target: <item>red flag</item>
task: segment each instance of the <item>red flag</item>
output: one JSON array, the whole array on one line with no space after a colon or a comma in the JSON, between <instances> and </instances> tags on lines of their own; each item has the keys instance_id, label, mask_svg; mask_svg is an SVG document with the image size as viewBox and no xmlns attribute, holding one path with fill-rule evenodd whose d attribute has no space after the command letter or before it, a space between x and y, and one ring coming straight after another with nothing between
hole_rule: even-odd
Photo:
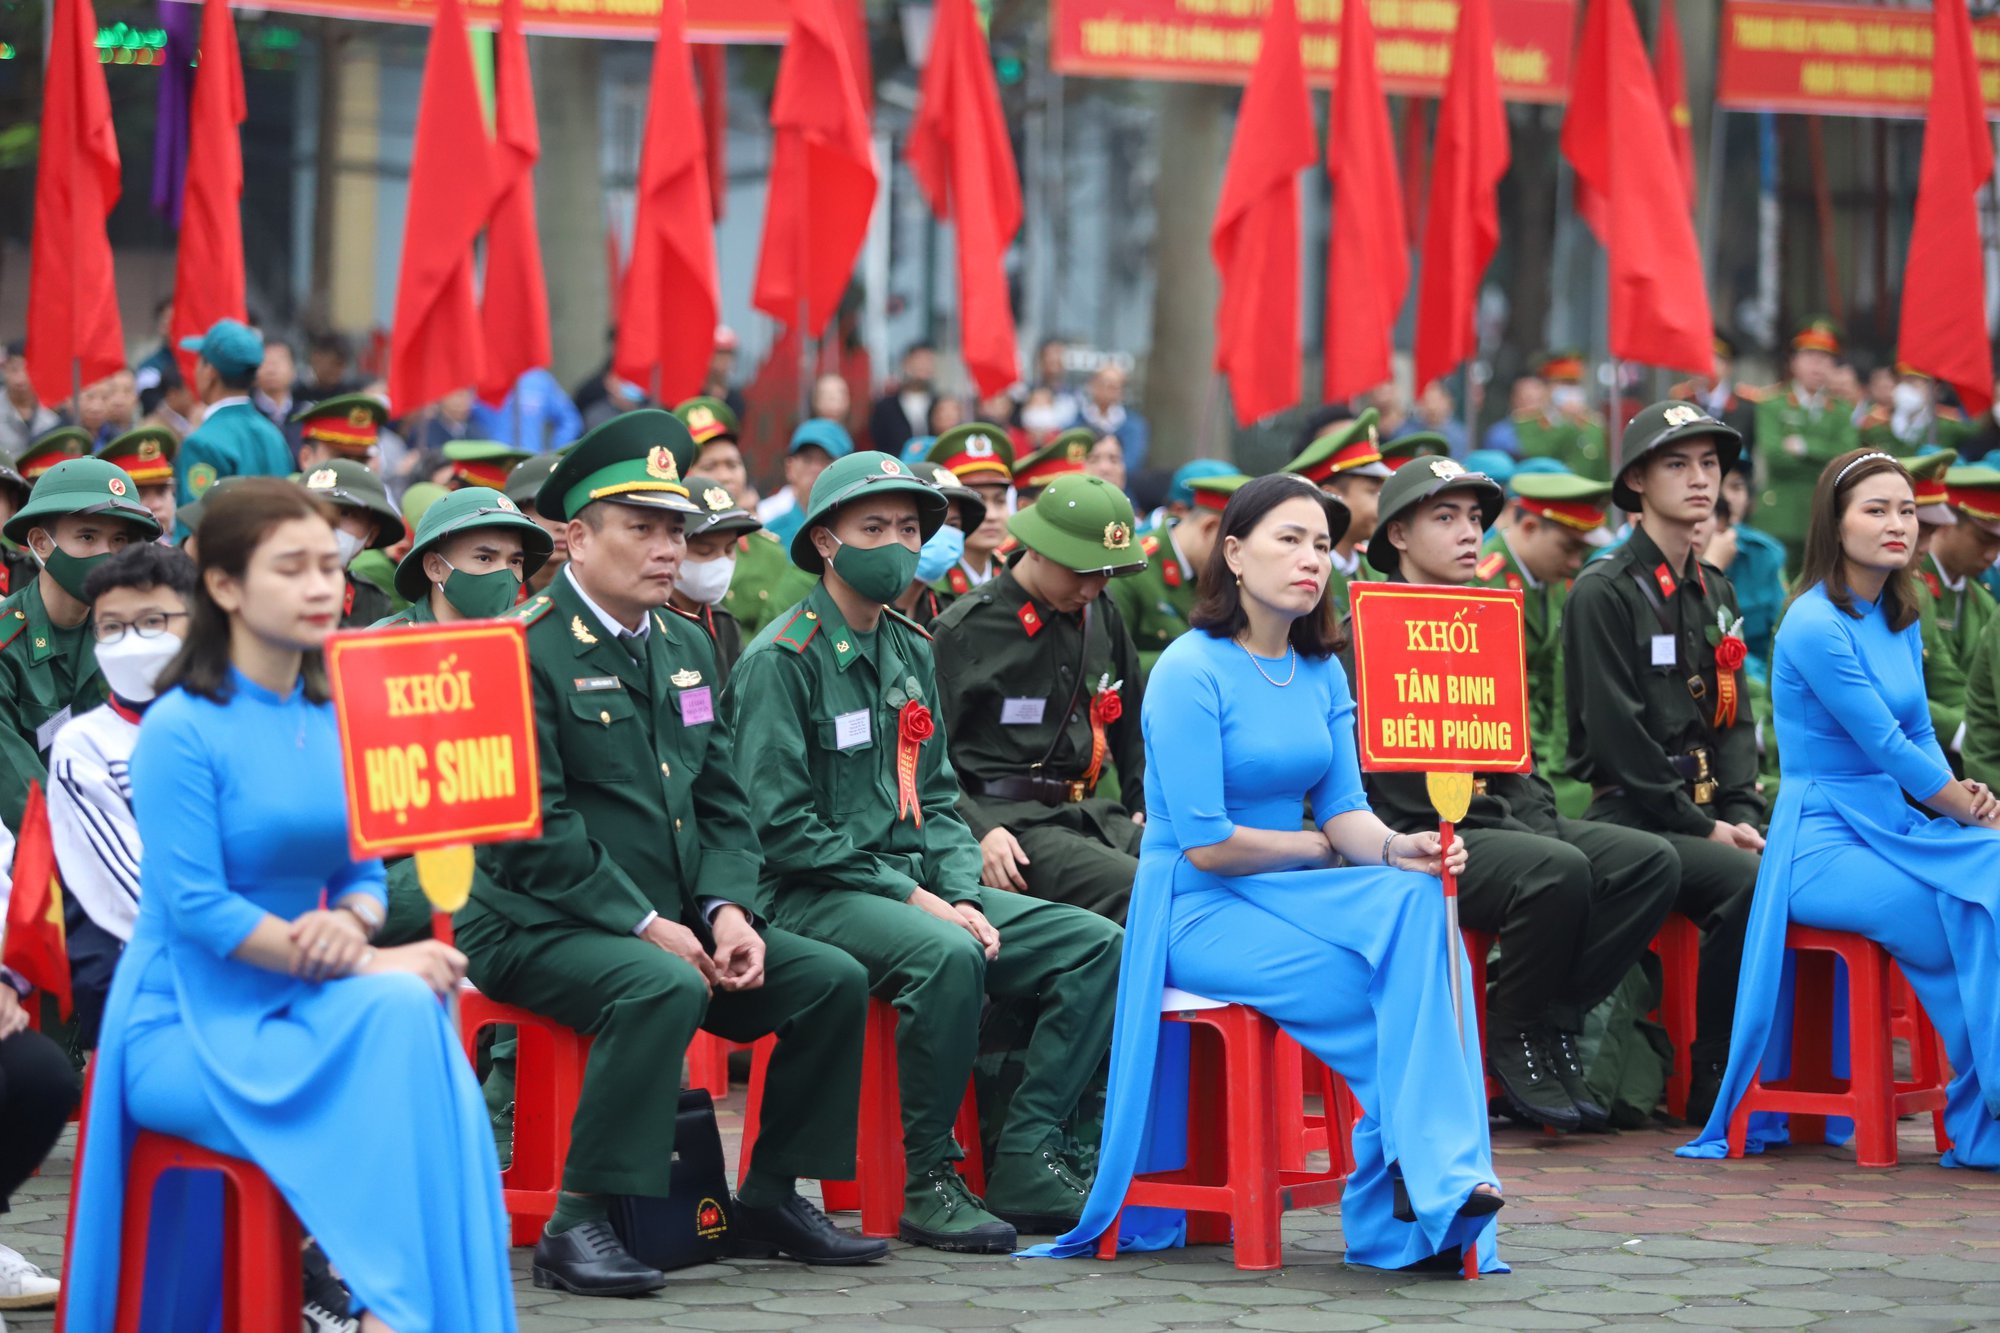
<instances>
[{"instance_id":1,"label":"red flag","mask_svg":"<svg viewBox=\"0 0 2000 1333\"><path fill-rule=\"evenodd\" d=\"M1421 241L1426 208L1426 182L1423 174L1426 127L1423 101L1415 97L1405 97L1401 126L1400 169L1405 207L1407 246L1413 248Z\"/></svg>"},{"instance_id":2,"label":"red flag","mask_svg":"<svg viewBox=\"0 0 2000 1333\"><path fill-rule=\"evenodd\" d=\"M183 338L197 337L222 318L245 320L245 275L241 207L244 180L239 130L246 117L244 85L234 22L226 0L204 0L200 41L201 56L190 106L188 167L183 184L182 218L169 337L186 380L192 385L195 354L178 349Z\"/></svg>"},{"instance_id":3,"label":"red flag","mask_svg":"<svg viewBox=\"0 0 2000 1333\"><path fill-rule=\"evenodd\" d=\"M106 220L120 196L120 162L103 71L97 57L97 24L90 0L56 0L45 76L35 196L27 325L27 364L35 392L46 403L59 403L71 397L77 380L89 385L110 375L126 365Z\"/></svg>"},{"instance_id":4,"label":"red flag","mask_svg":"<svg viewBox=\"0 0 2000 1333\"><path fill-rule=\"evenodd\" d=\"M1368 4L1349 0L1342 9L1339 68L1332 100L1327 162L1334 192L1327 284L1323 396L1326 402L1345 399L1391 379L1394 327L1408 290L1409 259L1395 145L1376 61L1376 41Z\"/></svg>"},{"instance_id":5,"label":"red flag","mask_svg":"<svg viewBox=\"0 0 2000 1333\"><path fill-rule=\"evenodd\" d=\"M854 69L847 30L832 0L792 0L792 26L779 68L771 116L774 134L769 197L753 298L754 307L782 323L795 324L803 311L809 335L825 329L846 289L867 232L879 184L866 107Z\"/></svg>"},{"instance_id":6,"label":"red flag","mask_svg":"<svg viewBox=\"0 0 2000 1333\"><path fill-rule=\"evenodd\" d=\"M1990 340L1984 307L1985 272L1976 194L1996 167L1967 8L1960 0L1938 0L1935 12L1933 70L1916 207L1903 282L1899 348L1901 360L1953 386L1970 416L1984 416L1992 406L1994 395Z\"/></svg>"},{"instance_id":7,"label":"red flag","mask_svg":"<svg viewBox=\"0 0 2000 1333\"><path fill-rule=\"evenodd\" d=\"M1257 61L1243 95L1211 236L1211 252L1220 275L1221 292L1217 316L1215 369L1228 375L1237 421L1242 425L1292 406L1300 399L1299 311L1299 171L1314 163L1317 148L1301 53L1301 35L1293 0L1274 0L1264 20Z\"/></svg>"},{"instance_id":8,"label":"red flag","mask_svg":"<svg viewBox=\"0 0 2000 1333\"><path fill-rule=\"evenodd\" d=\"M928 63L922 76L917 113L906 152L910 167L935 216L956 223L962 355L982 398L998 394L1020 379L1016 329L1005 272L1005 254L1022 224L1022 196L985 37L971 0L939 0Z\"/></svg>"},{"instance_id":9,"label":"red flag","mask_svg":"<svg viewBox=\"0 0 2000 1333\"><path fill-rule=\"evenodd\" d=\"M726 46L719 43L706 43L695 48L696 67L699 75L702 113L707 155L707 169L712 198L714 221L723 221L726 210L727 176L725 149L728 126L727 107L728 78L727 73Z\"/></svg>"},{"instance_id":10,"label":"red flag","mask_svg":"<svg viewBox=\"0 0 2000 1333\"><path fill-rule=\"evenodd\" d=\"M390 357L389 393L398 412L408 413L483 382L486 360L481 320L474 289L475 242L492 212L502 178L487 131L461 0L441 0L428 49L418 111Z\"/></svg>"},{"instance_id":11,"label":"red flag","mask_svg":"<svg viewBox=\"0 0 2000 1333\"><path fill-rule=\"evenodd\" d=\"M632 246L620 299L614 367L619 376L657 393L660 400L671 405L698 392L712 358L719 306L713 208L702 122L680 0L663 3L655 48Z\"/></svg>"},{"instance_id":12,"label":"red flag","mask_svg":"<svg viewBox=\"0 0 2000 1333\"><path fill-rule=\"evenodd\" d=\"M1447 82L1439 108L1422 253L1414 357L1415 382L1419 390L1451 372L1474 353L1479 286L1498 243L1497 186L1509 167L1510 152L1505 111L1498 90L1489 0L1462 0Z\"/></svg>"},{"instance_id":13,"label":"red flag","mask_svg":"<svg viewBox=\"0 0 2000 1333\"><path fill-rule=\"evenodd\" d=\"M866 9L868 0L836 0L840 12L842 31L861 103L871 124L875 106L874 79Z\"/></svg>"},{"instance_id":14,"label":"red flag","mask_svg":"<svg viewBox=\"0 0 2000 1333\"><path fill-rule=\"evenodd\" d=\"M1689 209L1659 207L1659 182L1679 180L1666 117L1629 0L1589 0L1572 93L1562 132L1562 150L1580 180L1603 197L1603 228L1598 234L1610 254L1610 348L1613 358L1686 371L1706 372L1713 364L1713 327L1702 265Z\"/></svg>"},{"instance_id":15,"label":"red flag","mask_svg":"<svg viewBox=\"0 0 2000 1333\"><path fill-rule=\"evenodd\" d=\"M552 364L552 353L547 289L539 243L534 196L534 169L541 151L527 46L522 26L522 0L503 0L496 55L496 104L495 187L499 192L488 226L481 318L487 364L478 389L483 400L496 404L504 400L523 373Z\"/></svg>"},{"instance_id":16,"label":"red flag","mask_svg":"<svg viewBox=\"0 0 2000 1333\"><path fill-rule=\"evenodd\" d=\"M69 963L67 958L64 907L45 802L40 784L31 780L11 872L12 889L4 929L4 946L0 946L0 965L11 969L38 989L57 998L62 1016L67 1017L72 1007Z\"/></svg>"},{"instance_id":17,"label":"red flag","mask_svg":"<svg viewBox=\"0 0 2000 1333\"><path fill-rule=\"evenodd\" d=\"M1667 118L1670 139L1690 210L1696 202L1696 182L1691 113L1687 98L1684 54L1673 0L1662 0L1655 66L1658 95Z\"/></svg>"}]
</instances>

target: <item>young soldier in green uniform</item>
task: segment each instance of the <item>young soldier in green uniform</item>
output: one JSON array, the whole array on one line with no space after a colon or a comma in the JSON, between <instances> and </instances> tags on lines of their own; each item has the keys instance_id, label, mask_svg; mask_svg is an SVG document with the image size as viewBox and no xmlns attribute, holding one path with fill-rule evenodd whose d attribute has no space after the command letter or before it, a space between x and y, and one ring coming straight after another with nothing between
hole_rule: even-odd
<instances>
[{"instance_id":1,"label":"young soldier in green uniform","mask_svg":"<svg viewBox=\"0 0 2000 1333\"><path fill-rule=\"evenodd\" d=\"M566 524L542 517L536 507L540 487L561 461L565 449L532 456L518 465L508 476L503 492L525 515L534 520L548 532L553 542L553 550L547 562L527 579L530 592L543 592L567 560Z\"/></svg>"},{"instance_id":2,"label":"young soldier in green uniform","mask_svg":"<svg viewBox=\"0 0 2000 1333\"><path fill-rule=\"evenodd\" d=\"M1139 574L1109 583L1107 593L1118 607L1137 648L1143 673L1148 673L1163 650L1189 628L1188 620L1196 601L1200 573L1207 565L1220 524L1221 514L1231 496L1251 478L1241 474L1196 477L1187 485L1191 501L1184 515L1139 541L1148 563Z\"/></svg>"},{"instance_id":3,"label":"young soldier in green uniform","mask_svg":"<svg viewBox=\"0 0 2000 1333\"><path fill-rule=\"evenodd\" d=\"M1797 571L1809 516L1811 495L1827 462L1856 446L1859 438L1848 405L1832 397L1828 390L1841 348L1839 325L1825 317L1815 317L1800 328L1791 341L1789 381L1760 395L1756 404L1754 444L1765 473L1765 489L1758 504L1765 529L1786 546L1789 570Z\"/></svg>"},{"instance_id":4,"label":"young soldier in green uniform","mask_svg":"<svg viewBox=\"0 0 2000 1333\"><path fill-rule=\"evenodd\" d=\"M522 601L526 581L548 560L554 544L548 533L502 493L485 487L471 487L450 493L428 507L419 521L413 544L395 570L396 591L410 604L405 610L374 623L378 626L454 623L463 620L505 616Z\"/></svg>"},{"instance_id":5,"label":"young soldier in green uniform","mask_svg":"<svg viewBox=\"0 0 2000 1333\"><path fill-rule=\"evenodd\" d=\"M227 476L287 476L295 469L291 450L282 432L251 403L250 394L264 357L264 340L260 334L236 320L219 320L201 337L182 340L181 349L197 354L194 387L206 407L200 425L183 441L176 463L176 504L184 505L200 497L216 481Z\"/></svg>"},{"instance_id":6,"label":"young soldier in green uniform","mask_svg":"<svg viewBox=\"0 0 2000 1333\"><path fill-rule=\"evenodd\" d=\"M715 647L719 687L725 684L743 650L742 629L722 604L733 580L738 543L763 528L754 515L739 506L731 491L716 479L689 473L685 479L691 498L704 509L700 517L687 520L687 551L677 574L669 608L702 627Z\"/></svg>"},{"instance_id":7,"label":"young soldier in green uniform","mask_svg":"<svg viewBox=\"0 0 2000 1333\"><path fill-rule=\"evenodd\" d=\"M1934 531L1927 552L1916 565L1925 658L1925 682L1939 745L1956 765L1966 738L1967 692L1975 649L1995 618L1996 600L1979 580L2000 556L2000 471L1983 467L1951 467L1944 477L1952 523Z\"/></svg>"},{"instance_id":8,"label":"young soldier in green uniform","mask_svg":"<svg viewBox=\"0 0 2000 1333\"><path fill-rule=\"evenodd\" d=\"M1349 512L1349 525L1332 550L1328 597L1344 611L1349 583L1374 577L1364 566L1362 552L1375 531L1379 493L1392 470L1383 458L1377 428L1378 412L1370 407L1357 417L1333 424L1282 469L1313 481L1325 493L1339 499Z\"/></svg>"},{"instance_id":9,"label":"young soldier in green uniform","mask_svg":"<svg viewBox=\"0 0 2000 1333\"><path fill-rule=\"evenodd\" d=\"M886 605L910 584L920 544L944 521L945 499L893 458L871 450L833 464L817 481L792 556L824 580L793 615L762 633L746 651L723 700L744 751L758 756L749 798L764 854L765 886L778 924L842 949L863 963L872 992L895 1005L907 1176L902 1239L944 1250L1002 1254L1014 1248L1018 1232L1060 1231L1075 1223L1088 1190L1072 1162L1063 1127L1108 1052L1121 930L1089 912L980 886L980 851L954 808L959 793L946 747L928 634ZM976 1057L982 995L1025 1002L1037 1011L1024 1080L1002 1129L983 1204L956 1173L952 1124Z\"/></svg>"},{"instance_id":10,"label":"young soldier in green uniform","mask_svg":"<svg viewBox=\"0 0 2000 1333\"><path fill-rule=\"evenodd\" d=\"M950 468L936 462L922 461L909 465L912 473L933 486L948 500L946 522L925 543L913 583L891 606L921 625L931 625L953 601L951 573L963 575L963 555L968 535L983 526L987 511L983 494L962 482Z\"/></svg>"},{"instance_id":11,"label":"young soldier in green uniform","mask_svg":"<svg viewBox=\"0 0 2000 1333\"><path fill-rule=\"evenodd\" d=\"M1567 774L1567 723L1563 695L1561 617L1570 584L1589 555L1609 544L1605 510L1611 487L1568 473L1518 473L1508 484L1513 498L1513 521L1505 531L1494 530L1483 546L1473 579L1477 585L1523 592L1525 644L1531 736L1537 771L1553 788L1558 808L1565 817L1580 818L1590 801L1589 789Z\"/></svg>"},{"instance_id":12,"label":"young soldier in green uniform","mask_svg":"<svg viewBox=\"0 0 2000 1333\"><path fill-rule=\"evenodd\" d=\"M684 548L683 521L702 512L686 495L678 460L694 453L684 427L668 413L642 409L602 424L571 448L539 494L539 512L567 520L570 562L557 581L514 613L527 627L543 801L542 837L481 848L471 902L458 914L457 938L480 990L593 1036L557 1209L534 1253L535 1284L602 1296L656 1290L665 1279L626 1252L607 1224L607 1194L667 1195L682 1061L697 1027L746 1043L776 1032L757 1146L735 1221L735 1233L812 1263L853 1263L879 1257L887 1247L840 1233L795 1193L795 1177L842 1178L852 1175L865 995L863 971L838 951L761 924L760 859L728 724L717 716L713 648L701 629L663 610Z\"/></svg>"},{"instance_id":13,"label":"young soldier in green uniform","mask_svg":"<svg viewBox=\"0 0 2000 1333\"><path fill-rule=\"evenodd\" d=\"M321 400L296 413L290 420L299 426L298 467L304 472L336 458L347 458L366 464L371 463L389 413L385 402L371 394L339 394Z\"/></svg>"},{"instance_id":14,"label":"young soldier in green uniform","mask_svg":"<svg viewBox=\"0 0 2000 1333\"><path fill-rule=\"evenodd\" d=\"M1471 858L1459 881L1461 920L1469 927L1498 935L1499 957L1488 982L1488 1065L1511 1115L1559 1130L1608 1128L1609 1115L1588 1090L1577 1046L1587 1012L1613 992L1628 970L1644 956L1678 891L1679 861L1661 838L1629 828L1562 817L1549 784L1535 771L1479 775L1468 815L1457 824ZM1454 586L1472 585L1493 556L1480 557L1482 534L1501 513L1505 495L1497 483L1447 458L1430 458L1400 469L1382 488L1379 525L1368 547L1368 560L1392 582ZM1371 772L1363 775L1373 808L1388 826L1408 834L1436 828L1437 818L1422 775ZM1600 498L1609 490L1566 474L1555 489ZM1560 524L1544 511L1525 515L1531 524ZM1579 522L1588 502L1550 500L1549 505L1575 504ZM1529 688L1532 705L1537 683L1530 648ZM1528 591L1517 565L1514 587Z\"/></svg>"},{"instance_id":15,"label":"young soldier in green uniform","mask_svg":"<svg viewBox=\"0 0 2000 1333\"><path fill-rule=\"evenodd\" d=\"M341 626L371 626L393 612L393 604L389 592L370 579L358 576L351 566L364 551L385 549L400 542L406 532L401 514L389 500L381 479L366 465L346 458L330 461L303 475L302 483L309 492L336 508L338 522L335 534L344 558L343 574L346 585Z\"/></svg>"},{"instance_id":16,"label":"young soldier in green uniform","mask_svg":"<svg viewBox=\"0 0 2000 1333\"><path fill-rule=\"evenodd\" d=\"M95 458L71 458L40 475L26 504L3 525L6 539L31 552L40 565L38 574L0 602L0 820L18 833L30 781L47 784L45 759L55 734L72 715L103 704L107 695L88 628L89 604L81 593L89 572L130 542L152 540L160 534L159 524L138 501L128 476L115 465Z\"/></svg>"},{"instance_id":17,"label":"young soldier in green uniform","mask_svg":"<svg viewBox=\"0 0 2000 1333\"><path fill-rule=\"evenodd\" d=\"M1734 592L1722 572L1701 562L1692 546L1697 528L1712 515L1723 474L1742 448L1736 432L1693 405L1668 400L1640 411L1626 429L1613 503L1642 517L1626 542L1577 576L1562 616L1565 698L1569 727L1569 772L1595 789L1587 817L1661 834L1678 854L1683 869L1675 908L1701 927L1702 939L1688 1117L1700 1124L1709 1114L1726 1060L1748 910L1758 871L1765 806L1756 791L1758 759L1753 717L1739 671L1744 650Z\"/></svg>"},{"instance_id":18,"label":"young soldier in green uniform","mask_svg":"<svg viewBox=\"0 0 2000 1333\"><path fill-rule=\"evenodd\" d=\"M1565 349L1547 353L1540 361L1539 376L1548 385L1549 407L1546 412L1514 417L1517 441L1523 458L1545 457L1557 460L1570 472L1592 479L1608 481L1610 463L1607 432L1603 420L1590 409L1583 381L1587 366L1581 352Z\"/></svg>"},{"instance_id":19,"label":"young soldier in green uniform","mask_svg":"<svg viewBox=\"0 0 2000 1333\"><path fill-rule=\"evenodd\" d=\"M121 468L131 480L140 503L152 514L164 533L171 533L175 525L173 460L178 450L178 440L171 430L162 426L144 426L111 439L97 456Z\"/></svg>"},{"instance_id":20,"label":"young soldier in green uniform","mask_svg":"<svg viewBox=\"0 0 2000 1333\"><path fill-rule=\"evenodd\" d=\"M983 521L966 526L965 551L938 586L939 600L945 605L995 576L1001 567L995 551L1005 542L1009 495L1013 482L1014 452L1004 429L976 421L944 432L929 449L926 460L949 469L962 484L974 491L980 501Z\"/></svg>"},{"instance_id":21,"label":"young soldier in green uniform","mask_svg":"<svg viewBox=\"0 0 2000 1333\"><path fill-rule=\"evenodd\" d=\"M1008 527L1025 551L1000 576L947 609L934 628L937 683L955 770L966 794L959 807L980 845L985 885L1079 906L1122 923L1136 871L1142 816L1144 748L1140 728L1141 666L1121 613L1106 592L1108 581L1143 569L1130 502L1103 478L1076 473L1052 480L1035 507L1015 514ZM1124 804L1096 794L1107 762L1115 762Z\"/></svg>"}]
</instances>

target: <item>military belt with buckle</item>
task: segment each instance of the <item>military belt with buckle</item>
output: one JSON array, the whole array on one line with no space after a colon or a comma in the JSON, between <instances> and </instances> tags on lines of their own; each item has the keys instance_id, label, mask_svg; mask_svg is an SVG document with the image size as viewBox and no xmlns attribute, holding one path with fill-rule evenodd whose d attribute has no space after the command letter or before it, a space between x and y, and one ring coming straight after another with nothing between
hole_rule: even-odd
<instances>
[{"instance_id":1,"label":"military belt with buckle","mask_svg":"<svg viewBox=\"0 0 2000 1333\"><path fill-rule=\"evenodd\" d=\"M1484 797L1488 795L1488 779L1475 777L1472 783L1472 792L1475 797Z\"/></svg>"},{"instance_id":2,"label":"military belt with buckle","mask_svg":"<svg viewBox=\"0 0 2000 1333\"><path fill-rule=\"evenodd\" d=\"M1080 803L1090 798L1093 785L1082 779L1067 779L1030 775L1021 775L984 780L966 779L968 785L973 786L978 794L997 799L1033 801L1050 806Z\"/></svg>"},{"instance_id":3,"label":"military belt with buckle","mask_svg":"<svg viewBox=\"0 0 2000 1333\"><path fill-rule=\"evenodd\" d=\"M1685 753L1670 756L1669 761L1679 776L1690 785L1692 801L1698 805L1713 805L1719 787L1713 776L1708 747L1696 746Z\"/></svg>"}]
</instances>

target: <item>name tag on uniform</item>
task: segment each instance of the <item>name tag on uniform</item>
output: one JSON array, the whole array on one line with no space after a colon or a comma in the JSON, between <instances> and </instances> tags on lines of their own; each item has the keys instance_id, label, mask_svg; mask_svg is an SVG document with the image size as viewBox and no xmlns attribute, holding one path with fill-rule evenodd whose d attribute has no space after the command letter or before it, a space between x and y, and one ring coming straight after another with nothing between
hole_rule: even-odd
<instances>
[{"instance_id":1,"label":"name tag on uniform","mask_svg":"<svg viewBox=\"0 0 2000 1333\"><path fill-rule=\"evenodd\" d=\"M616 676L603 677L573 678L573 688L578 692L591 692L623 689L622 682Z\"/></svg>"},{"instance_id":2,"label":"name tag on uniform","mask_svg":"<svg viewBox=\"0 0 2000 1333\"><path fill-rule=\"evenodd\" d=\"M1651 665L1656 666L1665 666L1670 667L1676 665L1676 648L1674 636L1666 634L1658 634L1651 637Z\"/></svg>"},{"instance_id":3,"label":"name tag on uniform","mask_svg":"<svg viewBox=\"0 0 2000 1333\"><path fill-rule=\"evenodd\" d=\"M839 715L834 719L836 747L841 751L869 744L871 740L871 710L863 709Z\"/></svg>"},{"instance_id":4,"label":"name tag on uniform","mask_svg":"<svg viewBox=\"0 0 2000 1333\"><path fill-rule=\"evenodd\" d=\"M1004 699L1000 719L1003 725L1040 725L1044 719L1047 700L1043 698L1014 697Z\"/></svg>"},{"instance_id":5,"label":"name tag on uniform","mask_svg":"<svg viewBox=\"0 0 2000 1333\"><path fill-rule=\"evenodd\" d=\"M677 697L683 725L690 727L711 722L714 716L711 686L702 686L698 688L681 691Z\"/></svg>"},{"instance_id":6,"label":"name tag on uniform","mask_svg":"<svg viewBox=\"0 0 2000 1333\"><path fill-rule=\"evenodd\" d=\"M38 751L45 752L49 750L57 732L72 719L72 707L65 707L58 713L36 728L36 743Z\"/></svg>"}]
</instances>

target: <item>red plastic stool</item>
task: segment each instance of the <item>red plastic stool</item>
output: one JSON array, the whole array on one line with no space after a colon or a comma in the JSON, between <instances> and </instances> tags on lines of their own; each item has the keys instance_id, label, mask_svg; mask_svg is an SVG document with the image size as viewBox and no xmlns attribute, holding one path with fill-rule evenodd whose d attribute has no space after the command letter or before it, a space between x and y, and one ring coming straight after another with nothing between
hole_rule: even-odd
<instances>
[{"instance_id":1,"label":"red plastic stool","mask_svg":"<svg viewBox=\"0 0 2000 1333\"><path fill-rule=\"evenodd\" d=\"M1342 1078L1281 1029L1275 1038L1273 1088L1279 1110L1277 1125L1280 1165L1285 1170L1306 1171L1309 1155L1322 1151L1330 1156L1330 1169L1344 1177L1352 1170L1350 1138L1356 1110L1352 1095ZM1309 1091L1319 1098L1319 1112L1306 1111L1304 1101ZM1297 1115L1290 1114L1291 1107L1300 1108Z\"/></svg>"},{"instance_id":2,"label":"red plastic stool","mask_svg":"<svg viewBox=\"0 0 2000 1333\"><path fill-rule=\"evenodd\" d=\"M729 1092L728 1056L737 1045L706 1031L698 1029L687 1053L687 1086L705 1089L718 1104Z\"/></svg>"},{"instance_id":3,"label":"red plastic stool","mask_svg":"<svg viewBox=\"0 0 2000 1333\"><path fill-rule=\"evenodd\" d=\"M479 1031L494 1026L513 1026L517 1039L514 1134L511 1164L501 1173L504 1203L509 1216L512 1245L533 1245L554 1211L571 1139L571 1129L591 1040L537 1013L492 1000L466 981L459 990L460 1032L468 1060L475 1060Z\"/></svg>"},{"instance_id":4,"label":"red plastic stool","mask_svg":"<svg viewBox=\"0 0 2000 1333\"><path fill-rule=\"evenodd\" d=\"M1941 1122L1946 1093L1941 1075L1933 1084L1898 1090L1891 1055L1891 962L1885 950L1863 936L1796 925L1788 926L1786 943L1796 956L1791 1076L1770 1086L1754 1078L1737 1107L1728 1128L1730 1156L1742 1156L1750 1114L1761 1111L1789 1113L1794 1142L1823 1140L1827 1115L1852 1118L1857 1164L1863 1167L1893 1167L1898 1162L1897 1119L1904 1115L1931 1111L1940 1143L1947 1142ZM1831 1047L1835 957L1847 964L1850 1073L1844 1088L1832 1072ZM1913 1046L1913 1064L1923 1064Z\"/></svg>"},{"instance_id":5,"label":"red plastic stool","mask_svg":"<svg viewBox=\"0 0 2000 1333\"><path fill-rule=\"evenodd\" d=\"M1900 967L1891 961L1890 1024L1891 1040L1904 1042L1909 1052L1912 1078L1895 1084L1898 1094L1947 1086L1953 1074L1942 1048L1942 1043ZM1942 1155L1953 1145L1945 1129L1942 1109L1932 1112L1935 1146Z\"/></svg>"},{"instance_id":6,"label":"red plastic stool","mask_svg":"<svg viewBox=\"0 0 2000 1333\"><path fill-rule=\"evenodd\" d=\"M1700 935L1699 927L1689 918L1678 913L1669 913L1650 946L1660 957L1663 975L1663 992L1657 1015L1668 1036L1674 1052L1674 1065L1666 1087L1666 1106L1672 1115L1684 1119L1692 1074L1691 1046L1696 1033Z\"/></svg>"},{"instance_id":7,"label":"red plastic stool","mask_svg":"<svg viewBox=\"0 0 2000 1333\"><path fill-rule=\"evenodd\" d=\"M1344 1185L1345 1171L1311 1172L1288 1170L1280 1165L1278 1118L1281 1113L1272 1094L1273 1066L1278 1056L1276 1023L1252 1008L1205 999L1168 987L1162 994L1162 1020L1189 1024L1194 1029L1189 1076L1188 1165L1178 1170L1134 1177L1127 1189L1123 1207L1162 1207L1189 1211L1189 1243L1232 1243L1236 1268L1248 1270L1274 1270L1282 1265L1281 1213L1338 1202ZM1099 1241L1098 1258L1115 1258L1120 1221L1115 1220Z\"/></svg>"},{"instance_id":8,"label":"red plastic stool","mask_svg":"<svg viewBox=\"0 0 2000 1333\"><path fill-rule=\"evenodd\" d=\"M1461 928L1462 941L1469 963L1473 1005L1480 1042L1481 1070L1487 1069L1487 1040L1488 1028L1486 1016L1487 972L1488 959L1497 940L1497 935L1470 929ZM1485 1079L1486 1096L1489 1102L1501 1095L1498 1083L1487 1073Z\"/></svg>"},{"instance_id":9,"label":"red plastic stool","mask_svg":"<svg viewBox=\"0 0 2000 1333\"><path fill-rule=\"evenodd\" d=\"M246 1160L214 1153L186 1141L149 1131L138 1132L126 1175L115 1333L139 1333L154 1188L162 1176L173 1170L207 1170L221 1173L225 1183L222 1333L297 1333L302 1305L301 1226L282 1197L262 1171Z\"/></svg>"},{"instance_id":10,"label":"red plastic stool","mask_svg":"<svg viewBox=\"0 0 2000 1333\"><path fill-rule=\"evenodd\" d=\"M857 1140L857 1180L821 1182L823 1203L828 1212L860 1210L862 1235L874 1238L895 1238L903 1208L907 1165L904 1148L895 1032L899 1016L891 1004L871 997L866 1023ZM769 1061L777 1039L769 1036L754 1044L737 1183L746 1178L760 1125L760 1111ZM956 1166L974 1192L983 1195L986 1185L975 1091L970 1081L955 1121L954 1135L966 1155Z\"/></svg>"}]
</instances>

